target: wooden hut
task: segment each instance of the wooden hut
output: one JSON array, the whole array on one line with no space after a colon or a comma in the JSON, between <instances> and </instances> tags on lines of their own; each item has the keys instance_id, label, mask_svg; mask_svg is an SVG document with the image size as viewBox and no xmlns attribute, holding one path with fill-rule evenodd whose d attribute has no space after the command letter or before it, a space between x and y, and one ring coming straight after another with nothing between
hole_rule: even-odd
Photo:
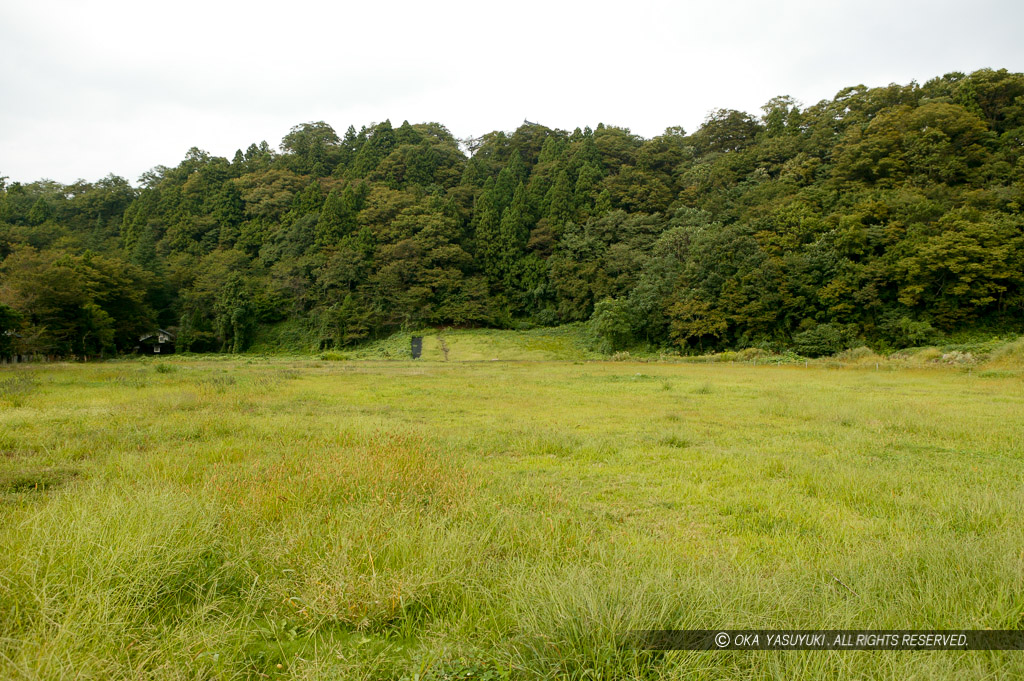
<instances>
[{"instance_id":1,"label":"wooden hut","mask_svg":"<svg viewBox=\"0 0 1024 681\"><path fill-rule=\"evenodd\" d=\"M175 351L175 342L176 338L174 334L164 329L158 329L140 337L138 349L141 354L173 354Z\"/></svg>"}]
</instances>

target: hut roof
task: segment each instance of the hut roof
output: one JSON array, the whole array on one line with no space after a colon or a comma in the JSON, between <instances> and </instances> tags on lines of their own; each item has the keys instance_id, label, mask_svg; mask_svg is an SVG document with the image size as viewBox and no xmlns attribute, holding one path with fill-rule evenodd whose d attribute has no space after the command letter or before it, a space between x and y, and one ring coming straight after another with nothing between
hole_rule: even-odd
<instances>
[{"instance_id":1,"label":"hut roof","mask_svg":"<svg viewBox=\"0 0 1024 681\"><path fill-rule=\"evenodd\" d=\"M141 342L155 338L159 342L173 342L176 337L172 332L162 329L158 329L154 331L140 336L139 341Z\"/></svg>"}]
</instances>

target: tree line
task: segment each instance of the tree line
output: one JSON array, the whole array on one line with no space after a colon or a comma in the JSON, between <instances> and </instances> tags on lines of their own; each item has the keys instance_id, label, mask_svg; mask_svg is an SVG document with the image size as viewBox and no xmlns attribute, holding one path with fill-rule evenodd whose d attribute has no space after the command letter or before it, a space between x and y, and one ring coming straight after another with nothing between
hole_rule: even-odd
<instances>
[{"instance_id":1,"label":"tree line","mask_svg":"<svg viewBox=\"0 0 1024 681\"><path fill-rule=\"evenodd\" d=\"M733 110L716 110L692 134L675 127L650 140L609 124L567 132L532 123L459 142L442 124L377 123L340 134L323 121L296 125L275 150L262 141L223 159L193 147L177 167L154 167L133 186L120 176L72 184L0 182L0 351L86 356L132 351L140 334L158 327L176 329L180 350L243 352L262 327L291 321L312 346L342 348L404 328L435 326L521 327L583 322L606 351L644 345L693 351L754 346L820 356L862 343L885 349L923 344L949 333L978 328L1020 330L1024 316L1024 74L985 69L969 74L953 73L918 84L848 88L808 108L788 97L774 97L755 115Z\"/></svg>"}]
</instances>

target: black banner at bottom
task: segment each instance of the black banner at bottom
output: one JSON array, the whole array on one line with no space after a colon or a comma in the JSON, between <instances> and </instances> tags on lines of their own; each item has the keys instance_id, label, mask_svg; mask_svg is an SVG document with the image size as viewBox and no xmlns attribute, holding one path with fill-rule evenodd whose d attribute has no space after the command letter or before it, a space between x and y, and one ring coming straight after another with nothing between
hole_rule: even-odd
<instances>
[{"instance_id":1,"label":"black banner at bottom","mask_svg":"<svg viewBox=\"0 0 1024 681\"><path fill-rule=\"evenodd\" d=\"M1024 650L1024 630L637 630L629 633L629 645L635 648L653 650Z\"/></svg>"}]
</instances>

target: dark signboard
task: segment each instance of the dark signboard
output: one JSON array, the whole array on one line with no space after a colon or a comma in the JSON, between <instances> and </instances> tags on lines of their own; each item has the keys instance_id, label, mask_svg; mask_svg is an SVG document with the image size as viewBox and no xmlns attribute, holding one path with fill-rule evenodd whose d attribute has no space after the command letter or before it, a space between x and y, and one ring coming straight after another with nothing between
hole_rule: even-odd
<instances>
[{"instance_id":1,"label":"dark signboard","mask_svg":"<svg viewBox=\"0 0 1024 681\"><path fill-rule=\"evenodd\" d=\"M413 336L411 340L411 351L413 359L417 359L421 357L422 351L422 337L418 336Z\"/></svg>"}]
</instances>

